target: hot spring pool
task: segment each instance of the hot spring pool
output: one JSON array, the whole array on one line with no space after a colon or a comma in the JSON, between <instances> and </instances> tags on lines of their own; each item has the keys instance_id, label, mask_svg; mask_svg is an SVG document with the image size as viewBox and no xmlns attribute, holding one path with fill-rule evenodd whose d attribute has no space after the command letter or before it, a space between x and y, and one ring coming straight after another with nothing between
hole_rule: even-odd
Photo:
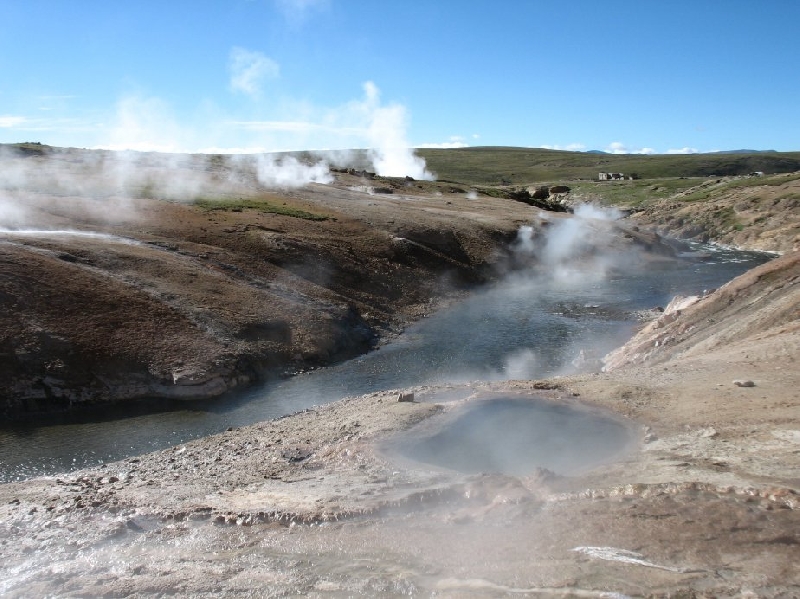
<instances>
[{"instance_id":1,"label":"hot spring pool","mask_svg":"<svg viewBox=\"0 0 800 599\"><path fill-rule=\"evenodd\" d=\"M577 475L614 461L634 447L636 435L634 427L621 420L585 406L564 404L533 397L505 397L473 400L439 419L425 424L389 442L383 449L387 455L427 465L468 474L497 473L518 476L531 475L539 469L547 469L559 475Z\"/></svg>"}]
</instances>

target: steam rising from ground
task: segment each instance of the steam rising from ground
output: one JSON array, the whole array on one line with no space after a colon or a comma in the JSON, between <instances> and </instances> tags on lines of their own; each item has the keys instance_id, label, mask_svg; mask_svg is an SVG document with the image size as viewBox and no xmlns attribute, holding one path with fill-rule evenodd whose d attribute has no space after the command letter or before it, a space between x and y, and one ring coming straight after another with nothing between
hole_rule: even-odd
<instances>
[{"instance_id":1,"label":"steam rising from ground","mask_svg":"<svg viewBox=\"0 0 800 599\"><path fill-rule=\"evenodd\" d=\"M327 165L323 160L311 165L301 163L292 156L276 157L272 155L259 155L257 159L257 176L260 183L268 187L284 188L289 187L298 187L313 183L329 184L334 180Z\"/></svg>"},{"instance_id":2,"label":"steam rising from ground","mask_svg":"<svg viewBox=\"0 0 800 599\"><path fill-rule=\"evenodd\" d=\"M125 96L117 102L112 123L106 134L107 138L95 146L99 149L149 151L172 153L256 154L265 155L289 151L335 152L335 158L320 159L315 165L297 164L289 160L275 160L269 167L265 180L298 185L321 180L320 172L330 159L339 166L358 167L352 160L364 156L355 154L348 149L365 147L372 171L382 176L410 176L416 179L433 179L434 175L427 170L424 159L416 155L407 138L407 131L410 117L406 107L398 103L382 104L378 87L372 81L363 84L363 97L337 107L325 108L311 106L304 102L285 101L286 106L278 111L281 118L273 120L238 120L216 113L209 109L202 113L199 124L194 127L185 125L166 102L156 97ZM257 82L265 76L277 76L280 67L267 57L237 47L232 53L232 71L231 88L251 97L257 106L262 106L262 92ZM297 173L298 166L309 167L310 171ZM265 104L259 112L271 112ZM288 172L277 172L285 167Z\"/></svg>"},{"instance_id":3,"label":"steam rising from ground","mask_svg":"<svg viewBox=\"0 0 800 599\"><path fill-rule=\"evenodd\" d=\"M596 280L604 279L609 268L627 258L618 251L612 249L614 233L611 223L621 217L621 213L615 208L602 208L591 205L580 205L575 208L573 218L557 218L545 212L540 212L539 219L541 227L524 226L519 229L515 250L523 257L535 257L538 265L538 271L555 281L566 282L577 277L576 283L581 283L586 276Z\"/></svg>"},{"instance_id":4,"label":"steam rising from ground","mask_svg":"<svg viewBox=\"0 0 800 599\"><path fill-rule=\"evenodd\" d=\"M405 107L396 103L386 106L380 106L379 89L371 81L364 84L365 99L359 108L366 114L368 123L367 134L370 145L370 154L376 174L383 176L410 176L416 179L431 180L436 177L426 169L425 160L415 155L406 138L407 118Z\"/></svg>"},{"instance_id":5,"label":"steam rising from ground","mask_svg":"<svg viewBox=\"0 0 800 599\"><path fill-rule=\"evenodd\" d=\"M513 249L517 259L529 266L507 276L503 284L508 297L523 295L533 306L555 294L566 297L572 294L579 301L589 295L602 296L605 287L610 285L609 274L615 270L630 268L637 260L635 253L628 248L615 247L617 236L613 224L622 214L614 208L602 208L591 205L576 206L573 217L558 216L542 212L538 215L539 227L528 225L520 227ZM590 368L609 348L609 339L581 339L577 340L562 353L566 357L554 373L551 365L543 364L540 353L542 340L534 340L540 347L515 348L506 356L502 370L493 374L495 378L528 379L557 374L564 374ZM583 306L577 301L578 307L590 309L594 304Z\"/></svg>"},{"instance_id":6,"label":"steam rising from ground","mask_svg":"<svg viewBox=\"0 0 800 599\"><path fill-rule=\"evenodd\" d=\"M191 201L206 194L218 193L231 186L245 181L245 173L232 170L222 176L210 168L205 157L201 159L177 155L119 152L56 150L44 157L25 157L17 155L11 150L0 149L0 229L40 228L45 227L56 229L70 227L77 217L103 224L136 218L135 198L161 198L174 201Z\"/></svg>"},{"instance_id":7,"label":"steam rising from ground","mask_svg":"<svg viewBox=\"0 0 800 599\"><path fill-rule=\"evenodd\" d=\"M304 134L322 132L331 144L347 143L351 147L366 147L366 151L342 150L306 153L303 159L288 153L237 153L222 155L191 155L175 153L197 145L201 139L224 154L224 143L219 139L207 140L207 136L225 136L225 132L211 125L206 133L182 126L167 104L158 98L125 97L117 103L114 121L107 134L107 141L97 147L115 150L54 150L41 156L20 156L11 149L0 149L0 230L36 226L38 221L30 204L42 203L45 195L71 199L55 199L61 211L73 210L78 214L133 216L131 198L157 198L180 201L252 190L258 186L282 189L301 187L311 183L328 184L333 181L328 164L359 167L365 155L378 175L434 180L423 159L415 154L406 137L409 116L405 106L396 103L382 104L377 86L369 81L363 85L364 99L350 102L339 108L315 112L311 121L256 121L228 123L261 138L261 148L270 145L274 132L291 135L302 144ZM238 88L249 88L254 73L241 67ZM22 198L23 193L34 193L36 197Z\"/></svg>"},{"instance_id":8,"label":"steam rising from ground","mask_svg":"<svg viewBox=\"0 0 800 599\"><path fill-rule=\"evenodd\" d=\"M249 196L265 189L288 189L315 183L327 184L333 181L326 162L302 162L292 155L216 156L94 151L54 150L46 156L25 157L16 154L13 150L0 148L0 230L45 227L60 228L69 227L77 217L104 224L137 218L136 200L143 198L188 202L205 197Z\"/></svg>"}]
</instances>

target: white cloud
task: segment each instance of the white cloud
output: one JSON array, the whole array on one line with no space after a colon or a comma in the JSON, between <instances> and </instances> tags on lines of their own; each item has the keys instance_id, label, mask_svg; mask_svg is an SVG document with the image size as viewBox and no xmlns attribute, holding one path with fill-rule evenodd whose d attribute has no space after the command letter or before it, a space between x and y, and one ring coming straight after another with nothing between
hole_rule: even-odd
<instances>
[{"instance_id":1,"label":"white cloud","mask_svg":"<svg viewBox=\"0 0 800 599\"><path fill-rule=\"evenodd\" d=\"M607 146L605 150L607 153L616 154L626 154L631 153L623 143L619 142L613 142Z\"/></svg>"},{"instance_id":2,"label":"white cloud","mask_svg":"<svg viewBox=\"0 0 800 599\"><path fill-rule=\"evenodd\" d=\"M27 119L23 116L3 115L5 116L0 116L0 128L15 128L26 123Z\"/></svg>"},{"instance_id":3,"label":"white cloud","mask_svg":"<svg viewBox=\"0 0 800 599\"><path fill-rule=\"evenodd\" d=\"M688 147L677 149L668 149L666 153L669 154L692 154L699 153L699 149Z\"/></svg>"},{"instance_id":4,"label":"white cloud","mask_svg":"<svg viewBox=\"0 0 800 599\"><path fill-rule=\"evenodd\" d=\"M275 0L275 4L277 8L284 16L289 21L294 24L300 24L308 18L313 12L327 9L329 5L329 0Z\"/></svg>"},{"instance_id":5,"label":"white cloud","mask_svg":"<svg viewBox=\"0 0 800 599\"><path fill-rule=\"evenodd\" d=\"M231 75L230 85L232 90L256 97L260 96L262 83L266 79L276 79L280 74L279 64L258 51L252 51L239 47L235 47L230 51L229 68Z\"/></svg>"},{"instance_id":6,"label":"white cloud","mask_svg":"<svg viewBox=\"0 0 800 599\"><path fill-rule=\"evenodd\" d=\"M469 145L462 136L456 136L451 136L447 142L430 143L426 143L418 145L417 147L424 148L436 148L447 149L469 147Z\"/></svg>"},{"instance_id":7,"label":"white cloud","mask_svg":"<svg viewBox=\"0 0 800 599\"><path fill-rule=\"evenodd\" d=\"M647 147L636 149L630 149L621 142L613 142L605 148L605 152L612 154L653 154L657 152L652 148Z\"/></svg>"},{"instance_id":8,"label":"white cloud","mask_svg":"<svg viewBox=\"0 0 800 599\"><path fill-rule=\"evenodd\" d=\"M439 143L425 143L417 145L418 148L439 149L450 149L459 148L470 147L469 144L462 142L443 142Z\"/></svg>"},{"instance_id":9,"label":"white cloud","mask_svg":"<svg viewBox=\"0 0 800 599\"><path fill-rule=\"evenodd\" d=\"M571 143L565 146L557 145L550 145L544 144L539 146L540 148L547 149L555 150L572 151L582 151L586 149L586 145L579 143Z\"/></svg>"}]
</instances>

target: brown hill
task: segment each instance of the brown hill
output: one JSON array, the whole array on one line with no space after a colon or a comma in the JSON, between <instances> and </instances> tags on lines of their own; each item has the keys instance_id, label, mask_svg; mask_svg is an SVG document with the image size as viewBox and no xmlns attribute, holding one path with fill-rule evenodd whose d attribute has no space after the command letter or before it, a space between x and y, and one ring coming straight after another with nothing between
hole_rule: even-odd
<instances>
[{"instance_id":1,"label":"brown hill","mask_svg":"<svg viewBox=\"0 0 800 599\"><path fill-rule=\"evenodd\" d=\"M146 397L185 399L211 397L266 375L323 365L367 350L431 308L433 302L486 279L520 224L530 221L534 209L524 204L495 198L470 199L446 186L407 189L404 180L373 181L342 172L332 185L311 185L300 190L271 191L254 181L233 180L241 172L209 162L182 159L167 165L148 155L132 163L106 156L99 164L66 152L53 157L30 156L6 160L6 187L2 203L20 208L10 215L16 230L0 231L0 392L6 416L65 409L87 403ZM373 184L397 190L398 194L374 193Z\"/></svg>"}]
</instances>

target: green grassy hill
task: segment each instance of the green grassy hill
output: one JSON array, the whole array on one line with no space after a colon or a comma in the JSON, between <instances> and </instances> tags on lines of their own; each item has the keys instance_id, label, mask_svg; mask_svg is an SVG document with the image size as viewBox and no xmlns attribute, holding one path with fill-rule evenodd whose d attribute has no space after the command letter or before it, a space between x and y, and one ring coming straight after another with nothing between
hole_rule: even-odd
<instances>
[{"instance_id":1,"label":"green grassy hill","mask_svg":"<svg viewBox=\"0 0 800 599\"><path fill-rule=\"evenodd\" d=\"M525 186L540 183L579 181L596 181L600 172L619 172L645 179L744 175L759 171L769 174L800 171L800 152L709 153L705 154L674 155L608 154L604 153L559 151L533 148L505 147L498 146L449 149L417 149L416 153L425 159L429 170L435 173L439 180L465 184L489 186L499 185ZM292 152L288 153L305 162L316 162L321 156L329 159L332 165L369 169L370 165L366 150L353 150L347 153L347 164L338 164L341 152ZM99 151L52 147L37 143L0 144L0 150L7 150L19 156L50 156L95 153ZM225 163L221 156L194 156L194 160ZM159 153L140 153L140 160L148 158L157 162Z\"/></svg>"},{"instance_id":2,"label":"green grassy hill","mask_svg":"<svg viewBox=\"0 0 800 599\"><path fill-rule=\"evenodd\" d=\"M791 172L800 170L800 152L731 154L725 153L678 155L605 154L601 153L560 151L528 148L496 147L473 147L456 149L420 149L416 152L425 159L428 167L440 179L475 185L528 185L540 182L596 180L599 172L621 172L627 175L635 174L644 179L657 179L673 177L695 177L743 175L758 171L769 173Z\"/></svg>"}]
</instances>

